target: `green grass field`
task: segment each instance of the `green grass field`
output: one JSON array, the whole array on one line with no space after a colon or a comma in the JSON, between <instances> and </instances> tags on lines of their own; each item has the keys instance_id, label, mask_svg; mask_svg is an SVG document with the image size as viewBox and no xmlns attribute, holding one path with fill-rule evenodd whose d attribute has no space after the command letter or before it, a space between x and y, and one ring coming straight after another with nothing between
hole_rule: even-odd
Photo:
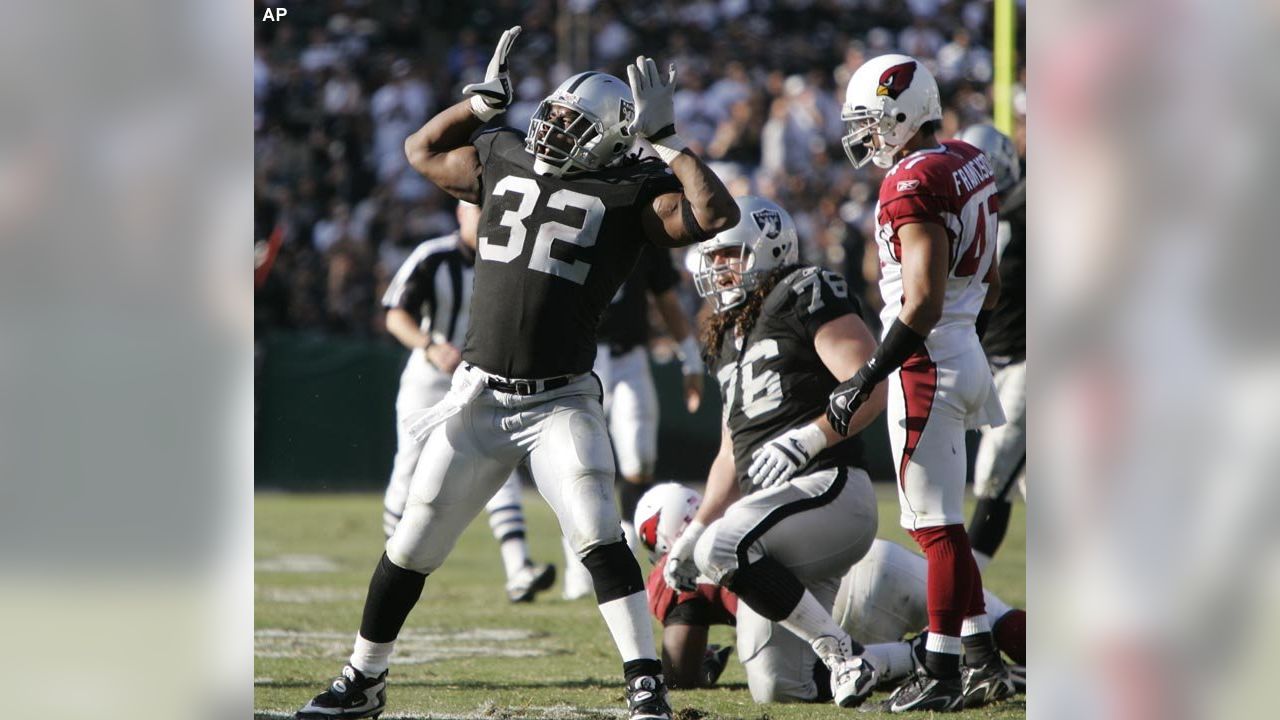
<instances>
[{"instance_id":1,"label":"green grass field","mask_svg":"<svg viewBox=\"0 0 1280 720\"><path fill-rule=\"evenodd\" d=\"M558 584L531 605L508 605L496 546L483 515L467 529L446 565L428 579L423 598L408 620L393 661L385 720L472 718L614 719L625 716L620 663L593 600L562 601ZM259 494L256 499L255 719L287 718L342 668L359 622L365 588L382 548L380 494ZM820 720L850 715L880 716L864 707L852 712L829 705L756 705L750 700L742 667L734 658L715 689L671 693L678 720ZM1013 606L1025 605L1025 515L1017 504L1007 541L985 575L987 585ZM524 496L534 558L562 565L557 530L549 508L532 490ZM913 541L897 526L897 502L891 485L880 484L880 536L914 547ZM1020 698L1000 705L949 716L959 718L1025 718L1025 704ZM714 628L711 642L733 643L731 628Z\"/></svg>"}]
</instances>

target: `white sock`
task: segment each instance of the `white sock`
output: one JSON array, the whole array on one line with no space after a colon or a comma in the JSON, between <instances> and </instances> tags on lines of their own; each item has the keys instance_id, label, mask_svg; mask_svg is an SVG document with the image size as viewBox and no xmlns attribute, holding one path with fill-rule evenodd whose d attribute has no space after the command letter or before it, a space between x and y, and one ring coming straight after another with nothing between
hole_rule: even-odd
<instances>
[{"instance_id":1,"label":"white sock","mask_svg":"<svg viewBox=\"0 0 1280 720\"><path fill-rule=\"evenodd\" d=\"M629 549L634 553L639 546L639 539L633 523L624 520L621 524L625 540Z\"/></svg>"},{"instance_id":2,"label":"white sock","mask_svg":"<svg viewBox=\"0 0 1280 720\"><path fill-rule=\"evenodd\" d=\"M501 542L500 551L507 579L511 580L517 572L530 563L527 541L523 538L511 538Z\"/></svg>"},{"instance_id":3,"label":"white sock","mask_svg":"<svg viewBox=\"0 0 1280 720\"><path fill-rule=\"evenodd\" d=\"M915 668L911 656L911 645L906 642L893 642L866 646L864 654L879 673L879 681L884 682L888 681L897 682L906 679Z\"/></svg>"},{"instance_id":4,"label":"white sock","mask_svg":"<svg viewBox=\"0 0 1280 720\"><path fill-rule=\"evenodd\" d=\"M929 651L957 655L961 655L962 644L961 639L958 637L944 635L930 631L926 641L926 650Z\"/></svg>"},{"instance_id":5,"label":"white sock","mask_svg":"<svg viewBox=\"0 0 1280 720\"><path fill-rule=\"evenodd\" d=\"M352 655L350 656L349 663L366 676L376 677L388 669L390 657L396 641L380 643L370 641L357 634Z\"/></svg>"},{"instance_id":6,"label":"white sock","mask_svg":"<svg viewBox=\"0 0 1280 720\"><path fill-rule=\"evenodd\" d=\"M848 635L810 591L806 590L800 601L790 615L778 624L811 644L819 637L830 636L838 638Z\"/></svg>"},{"instance_id":7,"label":"white sock","mask_svg":"<svg viewBox=\"0 0 1280 720\"><path fill-rule=\"evenodd\" d=\"M980 572L985 570L992 560L992 557L986 554L973 549L972 553Z\"/></svg>"},{"instance_id":8,"label":"white sock","mask_svg":"<svg viewBox=\"0 0 1280 720\"><path fill-rule=\"evenodd\" d=\"M599 605L600 611L622 658L623 662L640 659L653 659L657 657L653 636L653 631L649 618L646 591L641 591Z\"/></svg>"},{"instance_id":9,"label":"white sock","mask_svg":"<svg viewBox=\"0 0 1280 720\"><path fill-rule=\"evenodd\" d=\"M963 619L962 625L961 637L967 637L977 634L987 632L991 632L991 626L989 617L986 613Z\"/></svg>"}]
</instances>

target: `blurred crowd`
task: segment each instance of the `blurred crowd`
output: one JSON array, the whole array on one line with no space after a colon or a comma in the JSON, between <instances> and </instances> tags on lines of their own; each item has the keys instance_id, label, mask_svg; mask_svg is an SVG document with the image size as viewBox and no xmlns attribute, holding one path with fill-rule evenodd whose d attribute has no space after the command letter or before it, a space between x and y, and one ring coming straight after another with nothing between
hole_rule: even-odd
<instances>
[{"instance_id":1,"label":"blurred crowd","mask_svg":"<svg viewBox=\"0 0 1280 720\"><path fill-rule=\"evenodd\" d=\"M842 92L849 76L865 59L889 52L909 53L925 62L939 80L944 109L942 137L990 117L992 3L982 0L657 0L641 3L605 0L552 0L446 3L405 0L329 0L291 8L283 23L259 23L254 66L255 177L257 198L275 209L270 215L284 237L274 267L257 298L258 330L293 329L376 337L383 336L378 300L387 281L416 244L454 229L453 200L410 170L403 155L403 140L437 111L459 99L461 86L481 79L500 31L518 23L524 28L510 61L517 99L502 121L523 131L540 100L569 75L585 69L602 69L625 79L624 65L640 53L677 64L676 128L738 194L752 193L774 198L794 216L803 242L803 259L843 272L871 310L879 307L872 218L881 170L851 168L840 149ZM1024 149L1025 73L1020 51L1015 108L1019 121L1015 141ZM692 283L685 290L693 306Z\"/></svg>"}]
</instances>

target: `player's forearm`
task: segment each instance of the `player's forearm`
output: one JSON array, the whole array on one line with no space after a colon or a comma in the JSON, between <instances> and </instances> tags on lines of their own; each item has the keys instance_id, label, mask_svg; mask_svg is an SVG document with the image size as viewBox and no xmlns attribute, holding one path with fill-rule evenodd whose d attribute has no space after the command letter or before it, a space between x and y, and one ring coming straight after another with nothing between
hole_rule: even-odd
<instances>
[{"instance_id":1,"label":"player's forearm","mask_svg":"<svg viewBox=\"0 0 1280 720\"><path fill-rule=\"evenodd\" d=\"M387 314L385 324L389 333L408 349L419 349L427 347L430 343L429 337L422 332L416 319L407 311L401 308L391 308Z\"/></svg>"},{"instance_id":2,"label":"player's forearm","mask_svg":"<svg viewBox=\"0 0 1280 720\"><path fill-rule=\"evenodd\" d=\"M700 228L705 232L713 235L736 225L739 220L739 210L730 193L718 176L691 151L686 149L668 163L677 179L682 183L684 195Z\"/></svg>"},{"instance_id":3,"label":"player's forearm","mask_svg":"<svg viewBox=\"0 0 1280 720\"><path fill-rule=\"evenodd\" d=\"M708 477L703 500L694 519L706 526L721 517L727 509L740 495L735 478L736 472L732 451L720 452L715 459L708 473Z\"/></svg>"},{"instance_id":4,"label":"player's forearm","mask_svg":"<svg viewBox=\"0 0 1280 720\"><path fill-rule=\"evenodd\" d=\"M412 167L429 177L433 161L443 154L467 145L471 137L484 123L472 112L470 99L467 98L442 111L434 116L417 131L408 137L405 142L405 153Z\"/></svg>"}]
</instances>

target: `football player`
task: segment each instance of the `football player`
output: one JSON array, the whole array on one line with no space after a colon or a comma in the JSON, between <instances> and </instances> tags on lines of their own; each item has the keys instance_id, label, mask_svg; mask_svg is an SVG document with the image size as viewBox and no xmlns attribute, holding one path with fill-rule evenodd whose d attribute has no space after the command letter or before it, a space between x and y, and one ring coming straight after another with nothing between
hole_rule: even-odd
<instances>
[{"instance_id":1,"label":"football player","mask_svg":"<svg viewBox=\"0 0 1280 720\"><path fill-rule=\"evenodd\" d=\"M668 330L678 344L677 354L682 364L686 409L695 413L701 398L704 370L701 354L676 290L679 278L668 250L653 247L644 249L634 270L612 299L601 322L594 370L603 385L605 411L622 482L617 486L624 533L630 547L637 548L635 530L631 523L639 499L652 485L654 465L656 460L659 406L649 362L648 344L649 340L648 297L652 300ZM591 593L590 574L567 551L564 594L568 600Z\"/></svg>"},{"instance_id":2,"label":"football player","mask_svg":"<svg viewBox=\"0 0 1280 720\"><path fill-rule=\"evenodd\" d=\"M389 539L401 517L407 500L410 481L421 456L424 443L410 434L404 420L411 414L430 407L442 399L450 387L452 374L460 363L460 351L468 326L479 208L463 201L457 208L458 230L449 235L425 241L412 252L392 279L383 298L387 330L411 352L401 376L396 403L397 427L397 449L391 476L384 498L383 529ZM505 589L510 602L528 602L555 581L555 565L533 562L529 555L521 497L522 490L519 473L513 473L486 506L491 529L498 542L507 580Z\"/></svg>"},{"instance_id":3,"label":"football player","mask_svg":"<svg viewBox=\"0 0 1280 720\"><path fill-rule=\"evenodd\" d=\"M650 611L663 626L662 650L665 676L672 687L710 687L723 671L731 648L706 644L710 625L734 625L739 601L731 592L700 577L694 592L679 592L668 587L663 578L667 551L694 515L702 499L695 491L675 483L656 484L640 501L635 518L636 527L641 528L640 539L654 563L647 582ZM918 636L910 642L901 640L927 624L926 595L927 564L924 559L899 545L876 538L867 554L843 576L831 614L850 635L866 642L866 654L877 668L880 686L897 684L910 674L923 651L924 638ZM1026 612L1010 607L989 591L984 598L991 614L998 647L1016 663L1025 664ZM751 638L740 637L740 657L747 668L758 656L759 647L751 644ZM779 698L784 701L816 700L820 698ZM812 668L821 675L825 668L818 662Z\"/></svg>"},{"instance_id":4,"label":"football player","mask_svg":"<svg viewBox=\"0 0 1280 720\"><path fill-rule=\"evenodd\" d=\"M1025 270L1026 188L1017 151L1012 140L990 125L976 125L965 129L956 137L983 151L992 165L1000 206L996 252L1001 292L994 308L979 318L982 344L994 372L995 384L1007 421L1004 425L983 431L974 468L974 491L977 503L967 532L980 570L984 570L1005 536L1012 508L1010 495L1016 482L1025 502L1026 418L1026 345Z\"/></svg>"},{"instance_id":5,"label":"football player","mask_svg":"<svg viewBox=\"0 0 1280 720\"><path fill-rule=\"evenodd\" d=\"M993 306L1000 284L994 260L998 197L991 165L981 151L962 141L939 141L935 134L942 115L937 84L928 70L913 57L885 54L862 65L850 79L841 116L848 126L842 144L855 168L871 162L886 169L876 210L881 277L883 340L873 356L831 395L827 418L840 434L849 430L860 405L888 385L888 428L898 481L901 523L921 546L928 563L929 631L925 667L900 687L891 699L890 711L928 710L948 712L1006 697L1013 688L992 638L980 577L963 523L963 499L966 475L965 431L1005 421L975 326L978 311Z\"/></svg>"},{"instance_id":6,"label":"football player","mask_svg":"<svg viewBox=\"0 0 1280 720\"><path fill-rule=\"evenodd\" d=\"M521 29L515 26L502 35L482 82L463 88L467 98L436 115L405 141L410 165L452 196L481 206L470 323L459 367L447 397L415 421L415 431L428 437L411 483L406 510L373 573L354 650L340 677L299 711L298 718L368 717L384 711L387 670L396 637L422 591L427 575L441 565L461 533L518 464L527 461L536 485L593 578L599 608L623 662L629 717L635 720L670 720L671 712L646 611L643 576L623 538L613 490L615 470L597 379L591 374L599 317L645 245L680 246L703 240L738 222L737 208L725 186L675 133L673 106L675 67L660 75L654 60L641 57L628 70L630 85L602 72L584 72L568 78L538 106L525 136L508 128L482 129L513 101L508 54ZM629 162L635 139L648 138L662 161Z\"/></svg>"},{"instance_id":7,"label":"football player","mask_svg":"<svg viewBox=\"0 0 1280 720\"><path fill-rule=\"evenodd\" d=\"M752 638L759 651L747 665L752 696L759 702L818 698L827 683L812 672L815 659L827 666L832 699L841 707L859 706L876 685L876 669L829 613L842 575L871 545L877 526L876 500L867 475L860 467L859 440L841 441L822 414L830 392L874 351L875 344L841 275L799 263L798 240L792 218L776 204L758 197L737 198L742 222L698 246L697 290L715 310L706 321L702 341L723 393L722 444L708 474L705 499L668 554L663 576L674 590L693 591L700 575L738 595L738 636ZM856 432L882 411L884 395L881 391L867 401L850 428Z\"/></svg>"}]
</instances>

